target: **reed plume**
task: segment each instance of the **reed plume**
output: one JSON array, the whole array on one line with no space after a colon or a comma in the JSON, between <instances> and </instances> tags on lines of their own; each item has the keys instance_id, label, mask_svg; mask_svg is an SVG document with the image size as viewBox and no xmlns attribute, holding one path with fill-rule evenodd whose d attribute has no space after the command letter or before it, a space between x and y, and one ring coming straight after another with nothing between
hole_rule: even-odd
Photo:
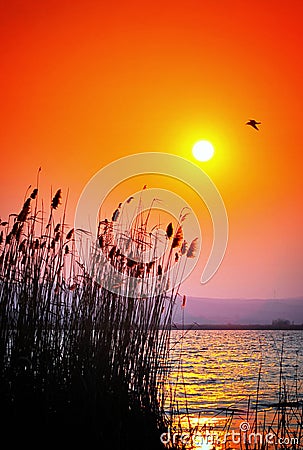
<instances>
[{"instance_id":1,"label":"reed plume","mask_svg":"<svg viewBox=\"0 0 303 450\"><path fill-rule=\"evenodd\" d=\"M172 237L173 233L173 226L172 222L170 222L167 227L166 230L166 234L169 240Z\"/></svg>"},{"instance_id":2,"label":"reed plume","mask_svg":"<svg viewBox=\"0 0 303 450\"><path fill-rule=\"evenodd\" d=\"M32 192L30 196L31 199L36 199L38 193L38 189L36 187Z\"/></svg>"},{"instance_id":3,"label":"reed plume","mask_svg":"<svg viewBox=\"0 0 303 450\"><path fill-rule=\"evenodd\" d=\"M21 222L25 222L30 211L30 208L31 198L28 198L25 202L22 209L17 218L17 221Z\"/></svg>"},{"instance_id":4,"label":"reed plume","mask_svg":"<svg viewBox=\"0 0 303 450\"><path fill-rule=\"evenodd\" d=\"M66 238L68 240L70 240L72 237L74 233L74 228L73 228L67 233Z\"/></svg>"},{"instance_id":5,"label":"reed plume","mask_svg":"<svg viewBox=\"0 0 303 450\"><path fill-rule=\"evenodd\" d=\"M118 218L120 213L119 209L117 208L114 212L112 216L112 221L117 221Z\"/></svg>"},{"instance_id":6,"label":"reed plume","mask_svg":"<svg viewBox=\"0 0 303 450\"><path fill-rule=\"evenodd\" d=\"M189 258L193 258L197 255L196 254L198 247L198 238L195 238L191 243L188 249L186 256Z\"/></svg>"},{"instance_id":7,"label":"reed plume","mask_svg":"<svg viewBox=\"0 0 303 450\"><path fill-rule=\"evenodd\" d=\"M183 231L181 226L178 226L177 230L174 236L172 244L172 248L176 248L179 247L183 239Z\"/></svg>"},{"instance_id":8,"label":"reed plume","mask_svg":"<svg viewBox=\"0 0 303 450\"><path fill-rule=\"evenodd\" d=\"M61 189L58 189L55 195L52 200L51 204L51 208L56 210L61 203L62 193Z\"/></svg>"}]
</instances>

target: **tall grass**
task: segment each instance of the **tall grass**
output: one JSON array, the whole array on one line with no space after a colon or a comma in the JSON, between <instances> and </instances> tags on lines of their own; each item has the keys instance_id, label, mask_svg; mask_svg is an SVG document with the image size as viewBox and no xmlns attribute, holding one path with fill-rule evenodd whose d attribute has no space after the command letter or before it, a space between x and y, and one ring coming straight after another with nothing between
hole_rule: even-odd
<instances>
[{"instance_id":1,"label":"tall grass","mask_svg":"<svg viewBox=\"0 0 303 450\"><path fill-rule=\"evenodd\" d=\"M160 435L167 426L164 410L164 389L167 375L172 319L179 286L168 292L168 281L165 275L171 266L193 256L195 243L186 252L181 223L168 225L165 237L168 251L157 260L154 256L147 217L140 210L132 228L117 241L112 238L119 210L114 211L111 220L101 220L91 251L90 268L79 259L74 238L84 236L88 230L75 230L66 226L66 205L61 214L61 189L54 194L48 212L43 210L36 187L25 201L19 214L11 214L7 221L1 222L0 247L0 407L3 419L2 425L3 439L7 438L11 444L28 445L50 443L54 445L98 445L102 448L122 449L135 448L161 448ZM130 276L143 281L149 286L148 295L134 295L130 286L113 292L104 288L102 281L112 274L101 264L102 256L109 262L109 266L126 276L126 283ZM134 255L150 248L151 260L145 263L137 262ZM95 269L99 277L91 276Z\"/></svg>"}]
</instances>

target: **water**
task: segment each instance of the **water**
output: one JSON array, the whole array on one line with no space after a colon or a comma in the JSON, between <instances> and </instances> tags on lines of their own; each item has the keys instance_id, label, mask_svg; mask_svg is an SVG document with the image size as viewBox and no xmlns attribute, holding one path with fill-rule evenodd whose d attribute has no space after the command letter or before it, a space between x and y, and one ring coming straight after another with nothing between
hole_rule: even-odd
<instances>
[{"instance_id":1,"label":"water","mask_svg":"<svg viewBox=\"0 0 303 450\"><path fill-rule=\"evenodd\" d=\"M259 409L266 409L279 401L279 392L284 391L289 401L303 400L303 331L254 331L192 330L188 331L172 331L172 375L171 380L175 389L180 413L188 413L197 417L201 412L218 413L227 409L242 410L247 409L248 399L250 395L250 406L255 405L258 388L258 380L260 371L259 394ZM182 371L180 371L180 359L182 363Z\"/></svg>"},{"instance_id":2,"label":"water","mask_svg":"<svg viewBox=\"0 0 303 450\"><path fill-rule=\"evenodd\" d=\"M264 448L284 448L301 449L303 437L303 331L281 331L191 330L191 331L172 331L170 395L166 404L168 415L174 419L164 436L165 442L181 442L186 449L203 450L247 449Z\"/></svg>"}]
</instances>

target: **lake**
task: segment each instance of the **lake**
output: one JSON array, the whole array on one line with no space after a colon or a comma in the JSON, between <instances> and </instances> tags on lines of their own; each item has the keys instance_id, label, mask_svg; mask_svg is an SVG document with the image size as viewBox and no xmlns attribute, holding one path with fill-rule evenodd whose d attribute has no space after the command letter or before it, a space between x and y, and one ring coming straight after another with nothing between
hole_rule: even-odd
<instances>
[{"instance_id":1,"label":"lake","mask_svg":"<svg viewBox=\"0 0 303 450\"><path fill-rule=\"evenodd\" d=\"M238 421L255 418L256 403L258 403L258 417L267 417L266 421L276 418L277 402L283 401L286 407L300 405L303 400L303 331L252 331L248 330L234 331L213 330L209 331L203 330L177 331L172 331L171 348L171 391L175 397L174 407L183 423L187 421L187 417L191 417L191 425L198 423L202 424L220 422L223 428L222 419L233 415ZM169 412L169 401L166 408Z\"/></svg>"}]
</instances>

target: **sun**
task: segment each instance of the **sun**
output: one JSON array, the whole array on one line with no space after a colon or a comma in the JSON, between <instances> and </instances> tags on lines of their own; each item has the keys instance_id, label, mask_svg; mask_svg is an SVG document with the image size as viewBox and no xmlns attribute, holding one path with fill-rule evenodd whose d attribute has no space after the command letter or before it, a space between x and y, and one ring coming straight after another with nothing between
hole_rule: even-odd
<instances>
[{"instance_id":1,"label":"sun","mask_svg":"<svg viewBox=\"0 0 303 450\"><path fill-rule=\"evenodd\" d=\"M205 140L201 140L197 142L196 142L192 148L192 152L195 158L199 161L205 162L212 158L214 154L214 148L212 144L209 141Z\"/></svg>"}]
</instances>

